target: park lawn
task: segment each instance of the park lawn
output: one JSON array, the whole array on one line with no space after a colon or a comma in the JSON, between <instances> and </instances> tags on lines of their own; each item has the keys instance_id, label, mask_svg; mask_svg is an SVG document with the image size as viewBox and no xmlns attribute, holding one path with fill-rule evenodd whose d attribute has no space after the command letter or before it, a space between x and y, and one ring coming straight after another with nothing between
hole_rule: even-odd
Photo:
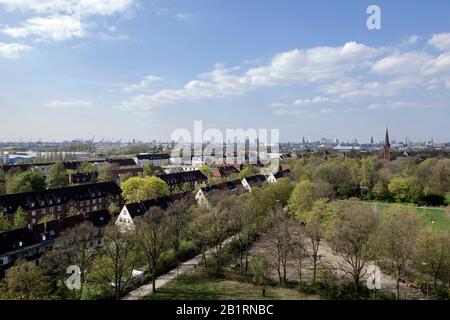
<instances>
[{"instance_id":1,"label":"park lawn","mask_svg":"<svg viewBox=\"0 0 450 320\"><path fill-rule=\"evenodd\" d=\"M184 275L170 282L166 285L158 290L156 294L149 294L144 298L148 300L318 300L319 296L307 295L303 294L294 289L269 287L266 287L266 297L261 296L263 287L241 282L222 279L213 278L204 273L195 273L188 275Z\"/></svg>"},{"instance_id":2,"label":"park lawn","mask_svg":"<svg viewBox=\"0 0 450 320\"><path fill-rule=\"evenodd\" d=\"M384 213L388 211L389 208L396 206L403 207L406 209L410 209L415 211L422 219L425 225L435 229L446 230L450 231L450 212L444 209L434 208L417 208L405 205L398 204L394 204L378 203L377 205L380 213Z\"/></svg>"}]
</instances>

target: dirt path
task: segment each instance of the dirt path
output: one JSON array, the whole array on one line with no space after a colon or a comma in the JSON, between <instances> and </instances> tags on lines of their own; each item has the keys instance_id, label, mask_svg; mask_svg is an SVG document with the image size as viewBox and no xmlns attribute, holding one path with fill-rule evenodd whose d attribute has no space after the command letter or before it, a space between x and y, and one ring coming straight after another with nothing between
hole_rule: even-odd
<instances>
[{"instance_id":1,"label":"dirt path","mask_svg":"<svg viewBox=\"0 0 450 320\"><path fill-rule=\"evenodd\" d=\"M334 272L338 282L352 281L348 274L343 271L336 268L336 266L343 266L345 269L345 263L341 257L335 254L328 244L324 240L320 246L319 251L320 259L318 269L324 267ZM262 255L267 257L270 247L273 246L268 235L266 234L261 236L259 240L253 245L250 251L250 257L258 256ZM426 295L422 294L420 290L411 288L401 282L401 286L400 290L402 299L425 299ZM394 295L396 291L396 281L390 276L384 273L381 280L382 292L386 293L392 292ZM299 281L299 273L298 262L293 258L288 260L287 271L287 276L288 280ZM305 258L302 263L302 282L311 282L313 275L311 259ZM274 281L278 281L278 275L274 269L271 274L271 279ZM368 279L366 277L362 279L364 282Z\"/></svg>"}]
</instances>

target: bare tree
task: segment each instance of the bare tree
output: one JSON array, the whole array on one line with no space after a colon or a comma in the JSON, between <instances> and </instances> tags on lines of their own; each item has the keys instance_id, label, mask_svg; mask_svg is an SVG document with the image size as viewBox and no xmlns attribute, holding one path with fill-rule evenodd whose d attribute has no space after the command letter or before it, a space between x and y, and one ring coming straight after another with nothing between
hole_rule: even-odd
<instances>
[{"instance_id":1,"label":"bare tree","mask_svg":"<svg viewBox=\"0 0 450 320\"><path fill-rule=\"evenodd\" d=\"M179 252L181 241L183 236L186 232L186 228L189 220L189 204L186 199L182 199L174 202L166 211L167 216L170 229L170 236L172 244L173 249L175 253L176 258L178 259Z\"/></svg>"},{"instance_id":2,"label":"bare tree","mask_svg":"<svg viewBox=\"0 0 450 320\"><path fill-rule=\"evenodd\" d=\"M302 280L302 276L303 264L304 260L309 257L305 242L306 240L306 236L305 232L304 227L300 222L293 221L295 229L295 232L292 233L293 240L292 243L292 252L297 262L298 269L299 283L301 284Z\"/></svg>"},{"instance_id":3,"label":"bare tree","mask_svg":"<svg viewBox=\"0 0 450 320\"><path fill-rule=\"evenodd\" d=\"M137 247L141 249L147 261L149 272L151 274L152 282L152 292L155 293L156 289L155 283L161 255L169 247L170 239L168 238L170 229L168 221L164 216L164 211L159 207L152 207L136 224L136 231Z\"/></svg>"},{"instance_id":4,"label":"bare tree","mask_svg":"<svg viewBox=\"0 0 450 320\"><path fill-rule=\"evenodd\" d=\"M269 213L270 229L269 233L271 245L270 247L271 259L274 266L278 274L279 282L283 286L287 281L287 264L292 248L293 239L292 238L289 231L289 226L292 222L290 217L287 211L280 208L278 208Z\"/></svg>"},{"instance_id":5,"label":"bare tree","mask_svg":"<svg viewBox=\"0 0 450 320\"><path fill-rule=\"evenodd\" d=\"M366 271L366 265L373 257L373 238L378 222L378 214L373 210L361 203L352 203L346 202L339 204L331 222L329 232L329 242L333 250L342 257L345 262L344 266L340 266L341 270L351 275L353 279L355 293L359 295L360 289L360 282Z\"/></svg>"}]
</instances>

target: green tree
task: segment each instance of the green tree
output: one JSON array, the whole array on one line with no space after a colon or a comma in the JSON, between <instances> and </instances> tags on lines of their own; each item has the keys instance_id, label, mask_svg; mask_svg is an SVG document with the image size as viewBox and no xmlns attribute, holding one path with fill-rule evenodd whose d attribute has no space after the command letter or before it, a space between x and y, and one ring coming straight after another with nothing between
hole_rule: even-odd
<instances>
[{"instance_id":1,"label":"green tree","mask_svg":"<svg viewBox=\"0 0 450 320\"><path fill-rule=\"evenodd\" d=\"M0 166L0 195L6 193L6 176L4 171Z\"/></svg>"},{"instance_id":2,"label":"green tree","mask_svg":"<svg viewBox=\"0 0 450 320\"><path fill-rule=\"evenodd\" d=\"M436 230L428 228L423 228L418 237L416 247L416 257L418 269L428 275L433 277L434 286L436 290L438 278L446 274L449 267L448 262L450 258L450 234L446 231Z\"/></svg>"},{"instance_id":3,"label":"green tree","mask_svg":"<svg viewBox=\"0 0 450 320\"><path fill-rule=\"evenodd\" d=\"M429 178L429 189L431 193L443 196L450 191L450 159L445 159L443 160L439 160L434 167Z\"/></svg>"},{"instance_id":4,"label":"green tree","mask_svg":"<svg viewBox=\"0 0 450 320\"><path fill-rule=\"evenodd\" d=\"M6 218L4 213L0 211L0 233L9 231L10 229L11 231L11 222Z\"/></svg>"},{"instance_id":5,"label":"green tree","mask_svg":"<svg viewBox=\"0 0 450 320\"><path fill-rule=\"evenodd\" d=\"M392 179L388 185L388 189L391 195L392 195L396 202L401 203L417 203L420 199L423 193L422 185L421 184L417 177L411 177L405 178L397 176Z\"/></svg>"},{"instance_id":6,"label":"green tree","mask_svg":"<svg viewBox=\"0 0 450 320\"><path fill-rule=\"evenodd\" d=\"M114 166L110 164L106 165L103 165L99 168L98 173L97 181L100 182L105 182L114 181L115 177L114 178L113 170L115 166Z\"/></svg>"},{"instance_id":7,"label":"green tree","mask_svg":"<svg viewBox=\"0 0 450 320\"><path fill-rule=\"evenodd\" d=\"M400 281L404 276L408 274L410 268L414 261L414 255L417 236L421 227L420 219L414 211L401 211L401 208L393 208L386 213L379 226L377 233L377 252L380 257L380 264L389 272L394 275L396 282L396 293L397 299L400 299Z\"/></svg>"},{"instance_id":8,"label":"green tree","mask_svg":"<svg viewBox=\"0 0 450 320\"><path fill-rule=\"evenodd\" d=\"M37 172L33 171L27 171L21 173L17 175L10 176L6 184L6 190L8 194L36 191L42 190L46 188L46 184L45 177L41 174Z\"/></svg>"},{"instance_id":9,"label":"green tree","mask_svg":"<svg viewBox=\"0 0 450 320\"><path fill-rule=\"evenodd\" d=\"M50 167L47 173L46 178L46 183L48 188L61 188L65 187L69 185L68 175L63 163L61 162L56 162L55 164Z\"/></svg>"},{"instance_id":10,"label":"green tree","mask_svg":"<svg viewBox=\"0 0 450 320\"><path fill-rule=\"evenodd\" d=\"M376 228L378 224L378 214L363 203L353 203L345 202L337 204L337 209L331 221L329 231L328 229L327 237L332 248L345 262L344 271L352 276L355 292L358 295L360 291L360 281L364 275L367 264L373 257L374 237Z\"/></svg>"},{"instance_id":11,"label":"green tree","mask_svg":"<svg viewBox=\"0 0 450 320\"><path fill-rule=\"evenodd\" d=\"M361 161L361 185L366 188L371 192L373 188L376 184L378 179L378 170L380 170L382 166L382 163L378 158L371 156L364 158Z\"/></svg>"},{"instance_id":12,"label":"green tree","mask_svg":"<svg viewBox=\"0 0 450 320\"><path fill-rule=\"evenodd\" d=\"M243 169L242 169L238 175L238 179L242 179L241 180L245 178L253 175L254 173L253 167L250 165L245 165Z\"/></svg>"},{"instance_id":13,"label":"green tree","mask_svg":"<svg viewBox=\"0 0 450 320\"><path fill-rule=\"evenodd\" d=\"M149 161L145 166L144 165L143 172L144 176L156 176L156 169L152 162Z\"/></svg>"},{"instance_id":14,"label":"green tree","mask_svg":"<svg viewBox=\"0 0 450 320\"><path fill-rule=\"evenodd\" d=\"M210 167L206 165L202 165L200 166L199 166L198 170L202 172L208 179L211 179L212 175Z\"/></svg>"},{"instance_id":15,"label":"green tree","mask_svg":"<svg viewBox=\"0 0 450 320\"><path fill-rule=\"evenodd\" d=\"M152 176L143 178L137 177L133 177L121 184L123 198L125 199L127 203L132 203L145 200L166 196L169 194L169 188L167 184L161 179L157 177Z\"/></svg>"},{"instance_id":16,"label":"green tree","mask_svg":"<svg viewBox=\"0 0 450 320\"><path fill-rule=\"evenodd\" d=\"M13 225L14 229L19 229L27 226L28 219L28 215L26 211L21 207L18 207L16 211L13 216Z\"/></svg>"},{"instance_id":17,"label":"green tree","mask_svg":"<svg viewBox=\"0 0 450 320\"><path fill-rule=\"evenodd\" d=\"M86 173L95 172L95 168L94 164L91 163L87 161L84 161L80 163L77 169L77 172L82 173Z\"/></svg>"},{"instance_id":18,"label":"green tree","mask_svg":"<svg viewBox=\"0 0 450 320\"><path fill-rule=\"evenodd\" d=\"M297 183L289 199L288 205L290 212L294 215L300 220L305 221L305 216L312 208L314 204L315 199L314 194L314 187L313 183L308 180L304 180L299 183Z\"/></svg>"},{"instance_id":19,"label":"green tree","mask_svg":"<svg viewBox=\"0 0 450 320\"><path fill-rule=\"evenodd\" d=\"M27 262L23 260L19 260L9 271L4 280L3 298L15 300L43 300L49 298L50 286L50 281L44 274L41 268L32 262Z\"/></svg>"}]
</instances>

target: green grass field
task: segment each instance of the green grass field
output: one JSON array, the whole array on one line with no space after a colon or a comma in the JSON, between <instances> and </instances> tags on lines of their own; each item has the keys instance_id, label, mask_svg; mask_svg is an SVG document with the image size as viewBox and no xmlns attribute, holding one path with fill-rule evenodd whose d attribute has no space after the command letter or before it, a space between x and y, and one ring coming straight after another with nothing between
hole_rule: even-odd
<instances>
[{"instance_id":1,"label":"green grass field","mask_svg":"<svg viewBox=\"0 0 450 320\"><path fill-rule=\"evenodd\" d=\"M266 297L261 296L263 287L241 282L222 279L213 278L203 273L196 273L194 274L181 276L177 279L170 282L165 286L158 290L156 294L150 294L144 298L148 300L178 300L182 299L189 300L318 300L319 296L310 296L300 293L294 289L266 287Z\"/></svg>"},{"instance_id":2,"label":"green grass field","mask_svg":"<svg viewBox=\"0 0 450 320\"><path fill-rule=\"evenodd\" d=\"M434 228L444 230L450 230L450 212L444 209L434 208L417 208L405 205L396 204L378 203L377 205L380 213L384 213L388 211L392 207L398 206L402 208L413 210L421 217L425 225Z\"/></svg>"}]
</instances>

